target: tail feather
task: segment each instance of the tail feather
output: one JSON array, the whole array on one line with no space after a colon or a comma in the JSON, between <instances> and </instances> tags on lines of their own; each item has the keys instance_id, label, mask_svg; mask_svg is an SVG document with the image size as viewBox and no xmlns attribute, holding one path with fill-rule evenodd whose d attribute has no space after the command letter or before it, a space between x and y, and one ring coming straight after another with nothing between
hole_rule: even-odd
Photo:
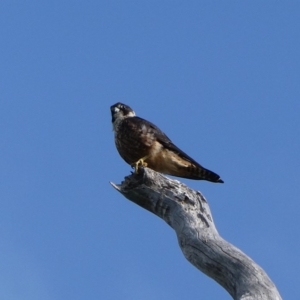
<instances>
[{"instance_id":1,"label":"tail feather","mask_svg":"<svg viewBox=\"0 0 300 300\"><path fill-rule=\"evenodd\" d=\"M220 177L220 176L212 171L209 170L204 168L204 167L193 165L188 166L189 174L187 178L198 180L204 180L217 183L224 183L224 182Z\"/></svg>"},{"instance_id":2,"label":"tail feather","mask_svg":"<svg viewBox=\"0 0 300 300\"><path fill-rule=\"evenodd\" d=\"M224 183L224 182L220 177L219 175L207 169L203 168L202 169L202 170L198 168L199 170L199 180L203 180L202 179L213 182L218 183Z\"/></svg>"}]
</instances>

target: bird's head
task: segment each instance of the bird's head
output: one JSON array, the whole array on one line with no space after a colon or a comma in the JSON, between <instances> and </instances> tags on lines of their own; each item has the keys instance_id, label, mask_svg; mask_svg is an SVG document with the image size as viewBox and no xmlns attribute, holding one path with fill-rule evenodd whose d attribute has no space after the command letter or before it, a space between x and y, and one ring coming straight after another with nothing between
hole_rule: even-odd
<instances>
[{"instance_id":1,"label":"bird's head","mask_svg":"<svg viewBox=\"0 0 300 300\"><path fill-rule=\"evenodd\" d=\"M135 112L128 106L122 103L119 102L111 106L111 110L113 129L115 131L120 123L120 122L126 118L135 116Z\"/></svg>"},{"instance_id":2,"label":"bird's head","mask_svg":"<svg viewBox=\"0 0 300 300\"><path fill-rule=\"evenodd\" d=\"M118 122L126 118L135 116L135 112L128 106L119 102L111 106L112 122L114 125L116 121Z\"/></svg>"}]
</instances>

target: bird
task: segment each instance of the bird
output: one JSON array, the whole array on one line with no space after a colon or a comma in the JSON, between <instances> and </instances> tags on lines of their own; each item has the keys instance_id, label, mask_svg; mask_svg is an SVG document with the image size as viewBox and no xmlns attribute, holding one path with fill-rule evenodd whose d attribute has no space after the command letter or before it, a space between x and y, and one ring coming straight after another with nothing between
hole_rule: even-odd
<instances>
[{"instance_id":1,"label":"bird","mask_svg":"<svg viewBox=\"0 0 300 300\"><path fill-rule=\"evenodd\" d=\"M216 183L224 183L219 175L205 168L184 152L173 143L162 130L152 123L137 116L131 107L125 104L118 102L110 107L114 134L115 144L120 156L130 165L134 168L137 174L140 166L149 168L161 173L173 176L197 180L204 180Z\"/></svg>"}]
</instances>

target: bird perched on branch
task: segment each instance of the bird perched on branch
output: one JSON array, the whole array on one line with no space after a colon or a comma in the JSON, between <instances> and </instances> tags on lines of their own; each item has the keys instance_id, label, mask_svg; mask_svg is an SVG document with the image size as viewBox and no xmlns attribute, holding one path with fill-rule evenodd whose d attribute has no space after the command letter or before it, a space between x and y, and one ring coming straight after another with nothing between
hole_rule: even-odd
<instances>
[{"instance_id":1,"label":"bird perched on branch","mask_svg":"<svg viewBox=\"0 0 300 300\"><path fill-rule=\"evenodd\" d=\"M139 166L143 166L148 167L158 172L184 178L199 180L205 180L218 183L224 183L219 175L203 167L180 149L155 125L148 121L136 116L134 111L127 105L121 103L117 103L111 106L112 121L115 134L115 143L118 151L122 158L138 172Z\"/></svg>"}]
</instances>

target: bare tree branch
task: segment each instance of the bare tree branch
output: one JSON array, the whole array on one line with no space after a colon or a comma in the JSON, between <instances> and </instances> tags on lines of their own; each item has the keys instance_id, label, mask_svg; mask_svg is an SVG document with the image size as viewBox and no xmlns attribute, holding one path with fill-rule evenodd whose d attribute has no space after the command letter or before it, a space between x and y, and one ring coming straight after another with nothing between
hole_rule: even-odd
<instances>
[{"instance_id":1,"label":"bare tree branch","mask_svg":"<svg viewBox=\"0 0 300 300\"><path fill-rule=\"evenodd\" d=\"M281 299L280 295L275 286L263 269L247 256L240 250L223 239L219 234L214 224L208 203L202 194L198 191L192 190L179 181L170 179L148 168L140 168L138 174L133 174L125 178L125 181L118 185L111 183L121 194L133 202L153 213L167 222L176 232L181 249L184 255L194 266L213 279L226 289L233 299L254 300L260 299L265 300L277 300Z\"/></svg>"}]
</instances>

